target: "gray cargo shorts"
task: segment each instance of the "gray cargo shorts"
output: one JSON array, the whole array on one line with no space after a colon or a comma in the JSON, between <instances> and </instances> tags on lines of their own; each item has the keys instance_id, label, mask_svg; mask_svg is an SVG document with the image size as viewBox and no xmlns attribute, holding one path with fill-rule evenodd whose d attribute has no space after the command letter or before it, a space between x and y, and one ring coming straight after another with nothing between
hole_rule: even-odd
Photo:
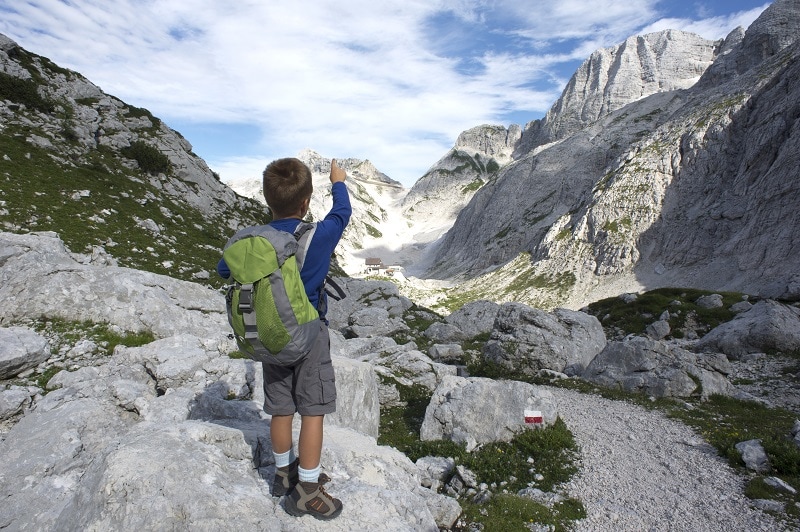
<instances>
[{"instance_id":1,"label":"gray cargo shorts","mask_svg":"<svg viewBox=\"0 0 800 532\"><path fill-rule=\"evenodd\" d=\"M297 412L301 415L315 416L333 413L336 409L336 395L335 376L330 354L330 339L327 325L321 319L319 322L321 329L311 350L292 366L282 366L262 363L265 395L264 410L269 415L291 415Z\"/></svg>"}]
</instances>

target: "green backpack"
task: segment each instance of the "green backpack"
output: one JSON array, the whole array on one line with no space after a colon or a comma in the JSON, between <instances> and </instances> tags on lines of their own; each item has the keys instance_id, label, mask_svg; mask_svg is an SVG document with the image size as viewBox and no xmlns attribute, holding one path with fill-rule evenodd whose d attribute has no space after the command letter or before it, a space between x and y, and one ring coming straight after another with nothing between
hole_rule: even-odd
<instances>
[{"instance_id":1,"label":"green backpack","mask_svg":"<svg viewBox=\"0 0 800 532\"><path fill-rule=\"evenodd\" d=\"M318 310L309 302L300 274L306 251L316 228L315 224L300 224L295 234L278 230L268 225L249 227L239 231L225 244L222 257L230 268L232 283L228 288L226 299L228 319L240 350L254 360L270 364L291 365L310 350L320 330Z\"/></svg>"}]
</instances>

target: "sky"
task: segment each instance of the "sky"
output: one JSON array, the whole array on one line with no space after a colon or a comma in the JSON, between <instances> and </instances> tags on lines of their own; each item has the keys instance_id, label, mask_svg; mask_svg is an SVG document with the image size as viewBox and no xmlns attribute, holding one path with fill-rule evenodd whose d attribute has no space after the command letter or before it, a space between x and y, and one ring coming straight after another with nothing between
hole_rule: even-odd
<instances>
[{"instance_id":1,"label":"sky","mask_svg":"<svg viewBox=\"0 0 800 532\"><path fill-rule=\"evenodd\" d=\"M380 171L409 187L452 147L461 132L481 124L520 125L542 117L555 102L577 67L595 50L620 44L629 36L667 29L688 30L709 39L721 39L738 26L747 27L771 2L760 0L330 0L283 2L264 0L0 0L0 31L26 49L82 74L105 91L129 104L145 108L182 134L224 182L257 177L269 161L309 148L328 158L369 159Z\"/></svg>"}]
</instances>

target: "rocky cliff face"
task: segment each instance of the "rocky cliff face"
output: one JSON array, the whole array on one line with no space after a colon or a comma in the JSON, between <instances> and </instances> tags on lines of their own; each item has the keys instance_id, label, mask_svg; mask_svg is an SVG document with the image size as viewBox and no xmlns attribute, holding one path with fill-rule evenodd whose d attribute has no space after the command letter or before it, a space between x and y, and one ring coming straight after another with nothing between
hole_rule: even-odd
<instances>
[{"instance_id":1,"label":"rocky cliff face","mask_svg":"<svg viewBox=\"0 0 800 532\"><path fill-rule=\"evenodd\" d=\"M561 96L542 120L529 125L516 153L523 154L538 146L562 139L580 130L598 119L635 101L656 93L691 87L716 58L721 43L707 40L690 33L674 30L665 31L641 36L632 36L620 45L595 51L579 68L571 78Z\"/></svg>"},{"instance_id":2,"label":"rocky cliff face","mask_svg":"<svg viewBox=\"0 0 800 532\"><path fill-rule=\"evenodd\" d=\"M604 55L584 65L538 129L539 139L558 137L557 141L521 155L475 195L436 250L434 275L470 277L496 269L490 280L474 280L464 288L479 291L491 284L500 294L546 305L565 304L575 306L612 293L662 286L691 286L798 298L795 275L799 270L797 220L800 89L792 81L800 75L800 53L795 39L800 32L800 1L780 0L767 9L745 34L737 30L723 43L707 43L668 31L634 41L644 43L682 43L685 53L672 49L670 57L689 57L682 78L672 84L657 80L667 76L663 62L651 62L653 83L640 82L614 105L600 103L615 91L604 85L581 100L577 89ZM634 61L631 73L618 68L614 79L640 79L646 53ZM689 83L718 52L717 58L698 82L688 88L678 88Z\"/></svg>"}]
</instances>

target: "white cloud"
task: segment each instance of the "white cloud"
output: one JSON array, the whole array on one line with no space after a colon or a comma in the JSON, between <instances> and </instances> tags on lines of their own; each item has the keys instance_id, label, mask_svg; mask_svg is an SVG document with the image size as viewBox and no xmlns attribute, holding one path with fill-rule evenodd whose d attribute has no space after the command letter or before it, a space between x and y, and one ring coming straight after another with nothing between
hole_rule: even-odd
<instances>
[{"instance_id":1,"label":"white cloud","mask_svg":"<svg viewBox=\"0 0 800 532\"><path fill-rule=\"evenodd\" d=\"M565 81L564 65L579 63L597 48L616 44L635 32L653 31L669 25L705 35L736 24L748 25L761 9L698 21L663 18L656 23L658 0L597 0L550 0L531 3L516 0L424 1L325 0L303 3L289 2L189 0L166 2L131 0L26 0L4 6L7 0L0 0L0 29L28 49L78 71L106 91L134 105L146 107L166 121L187 124L256 124L263 134L259 144L247 153L216 154L209 164L223 176L247 174L274 157L290 155L309 147L324 155L368 158L393 178L410 184L448 149L462 130L523 110L540 117L557 98ZM446 28L432 25L433 15L454 14L456 22ZM472 70L464 71L465 59Z\"/></svg>"},{"instance_id":2,"label":"white cloud","mask_svg":"<svg viewBox=\"0 0 800 532\"><path fill-rule=\"evenodd\" d=\"M768 7L769 2L759 7L752 9L733 13L728 15L705 18L698 20L675 18L663 18L643 28L640 33L647 33L660 31L666 29L677 29L697 34L706 39L713 40L724 38L734 29L739 26L746 28Z\"/></svg>"}]
</instances>

